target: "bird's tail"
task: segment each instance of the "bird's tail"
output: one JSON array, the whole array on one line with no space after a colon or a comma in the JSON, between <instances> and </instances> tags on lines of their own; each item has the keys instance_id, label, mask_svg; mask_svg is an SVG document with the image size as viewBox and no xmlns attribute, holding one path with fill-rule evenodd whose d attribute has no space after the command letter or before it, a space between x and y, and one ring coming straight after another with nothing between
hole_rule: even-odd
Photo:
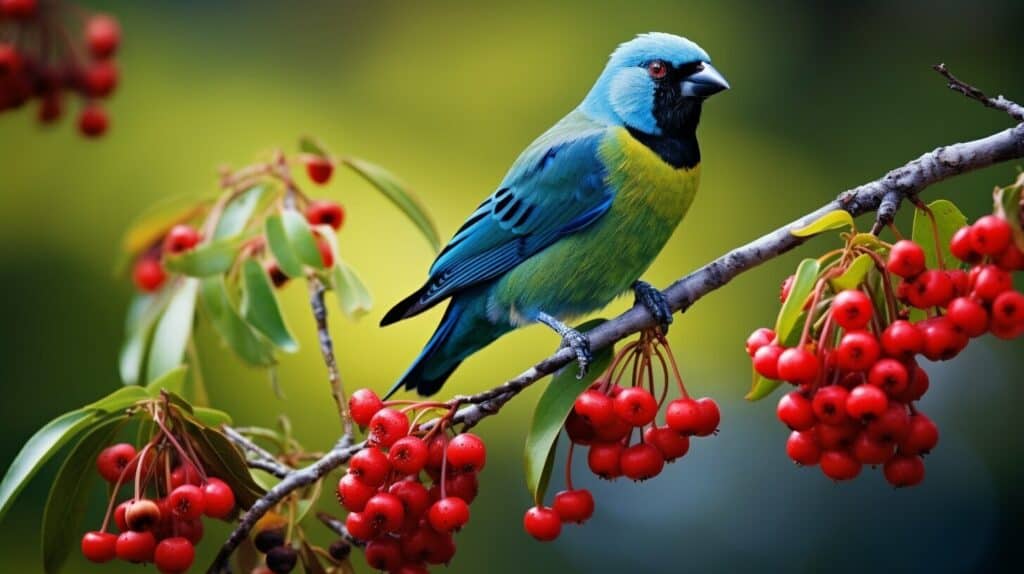
<instances>
[{"instance_id":1,"label":"bird's tail","mask_svg":"<svg viewBox=\"0 0 1024 574\"><path fill-rule=\"evenodd\" d=\"M416 389L421 396L430 396L437 392L465 358L481 349L512 328L505 323L495 324L486 317L486 297L482 295L470 296L463 295L452 300L435 332L415 361L388 392L385 400L403 387L407 390Z\"/></svg>"}]
</instances>

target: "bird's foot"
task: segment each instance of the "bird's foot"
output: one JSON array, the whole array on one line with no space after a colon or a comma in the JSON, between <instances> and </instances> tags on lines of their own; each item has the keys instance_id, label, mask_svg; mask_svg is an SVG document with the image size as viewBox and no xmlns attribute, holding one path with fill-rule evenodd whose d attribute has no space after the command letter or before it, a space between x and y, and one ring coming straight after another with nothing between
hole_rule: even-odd
<instances>
[{"instance_id":1,"label":"bird's foot","mask_svg":"<svg viewBox=\"0 0 1024 574\"><path fill-rule=\"evenodd\" d=\"M554 330L562 339L560 348L568 347L574 351L579 370L577 378L582 379L586 374L593 358L589 339L586 335L543 312L538 314L537 320Z\"/></svg>"},{"instance_id":2,"label":"bird's foot","mask_svg":"<svg viewBox=\"0 0 1024 574\"><path fill-rule=\"evenodd\" d=\"M636 301L645 307L652 315L660 327L663 334L667 334L670 326L673 321L673 315L671 307L667 299L662 292L645 281L637 280L633 285L633 289Z\"/></svg>"}]
</instances>

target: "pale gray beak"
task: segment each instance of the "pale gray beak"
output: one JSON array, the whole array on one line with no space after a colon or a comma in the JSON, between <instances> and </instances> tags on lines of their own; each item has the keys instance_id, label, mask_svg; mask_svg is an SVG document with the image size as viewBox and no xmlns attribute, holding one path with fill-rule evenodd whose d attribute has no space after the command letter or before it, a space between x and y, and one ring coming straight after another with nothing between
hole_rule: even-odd
<instances>
[{"instance_id":1,"label":"pale gray beak","mask_svg":"<svg viewBox=\"0 0 1024 574\"><path fill-rule=\"evenodd\" d=\"M685 78L681 83L682 93L684 97L706 98L719 92L729 89L730 85L724 77L713 67L708 63L704 63L701 70Z\"/></svg>"}]
</instances>

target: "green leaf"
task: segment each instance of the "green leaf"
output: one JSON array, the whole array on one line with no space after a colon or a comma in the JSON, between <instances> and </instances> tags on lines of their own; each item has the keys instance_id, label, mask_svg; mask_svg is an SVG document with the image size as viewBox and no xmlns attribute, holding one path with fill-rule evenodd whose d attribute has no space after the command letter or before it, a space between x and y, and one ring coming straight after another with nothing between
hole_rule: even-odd
<instances>
[{"instance_id":1,"label":"green leaf","mask_svg":"<svg viewBox=\"0 0 1024 574\"><path fill-rule=\"evenodd\" d=\"M951 202L947 200L939 199L927 205L934 215L938 232L938 240L944 262L951 266L957 266L957 261L950 252L950 241L955 232L967 224L966 218L958 208ZM912 239L922 247L926 255L926 263L929 268L937 267L936 243L930 218L921 210L915 210L912 234Z\"/></svg>"},{"instance_id":2,"label":"green leaf","mask_svg":"<svg viewBox=\"0 0 1024 574\"><path fill-rule=\"evenodd\" d=\"M148 393L151 397L159 397L161 392L165 390L180 395L183 391L188 369L187 365L181 365L149 383L145 388Z\"/></svg>"},{"instance_id":3,"label":"green leaf","mask_svg":"<svg viewBox=\"0 0 1024 574\"><path fill-rule=\"evenodd\" d=\"M226 412L212 408L193 406L193 415L197 420L206 425L212 427L217 427L221 425L233 425L231 416Z\"/></svg>"},{"instance_id":4,"label":"green leaf","mask_svg":"<svg viewBox=\"0 0 1024 574\"><path fill-rule=\"evenodd\" d=\"M133 297L126 316L125 335L119 355L119 372L123 383L131 385L139 383L147 344L153 331L153 327L170 300L167 290L162 290L156 294L138 294Z\"/></svg>"},{"instance_id":5,"label":"green leaf","mask_svg":"<svg viewBox=\"0 0 1024 574\"><path fill-rule=\"evenodd\" d=\"M870 233L858 233L850 239L851 246L866 246L877 250L882 247L882 244L878 237Z\"/></svg>"},{"instance_id":6,"label":"green leaf","mask_svg":"<svg viewBox=\"0 0 1024 574\"><path fill-rule=\"evenodd\" d=\"M51 487L43 512L41 540L44 570L47 574L59 572L71 549L77 546L76 541L81 534L80 529L81 520L88 506L90 490L96 478L95 461L100 452L112 443L122 423L128 418L123 415L117 415L98 422L72 449L59 470Z\"/></svg>"},{"instance_id":7,"label":"green leaf","mask_svg":"<svg viewBox=\"0 0 1024 574\"><path fill-rule=\"evenodd\" d=\"M153 381L182 364L187 346L192 334L196 299L200 280L192 278L185 278L175 285L169 304L157 324L150 345L146 381Z\"/></svg>"},{"instance_id":8,"label":"green leaf","mask_svg":"<svg viewBox=\"0 0 1024 574\"><path fill-rule=\"evenodd\" d=\"M864 280L868 273L874 266L874 261L868 254L862 254L856 257L842 274L830 280L830 284L836 292L849 289L856 289Z\"/></svg>"},{"instance_id":9,"label":"green leaf","mask_svg":"<svg viewBox=\"0 0 1024 574\"><path fill-rule=\"evenodd\" d=\"M79 409L64 414L51 421L34 434L24 445L8 469L0 485L0 518L1 520L17 495L47 460L51 457L64 445L85 429L95 423L100 415L96 410Z\"/></svg>"},{"instance_id":10,"label":"green leaf","mask_svg":"<svg viewBox=\"0 0 1024 574\"><path fill-rule=\"evenodd\" d=\"M827 231L849 227L853 227L853 218L846 210L834 210L824 215L813 222L801 228L792 231L791 234L797 237L810 237Z\"/></svg>"},{"instance_id":11,"label":"green leaf","mask_svg":"<svg viewBox=\"0 0 1024 574\"><path fill-rule=\"evenodd\" d=\"M812 293L819 274L820 264L816 259L804 259L797 268L788 299L782 306L776 322L775 329L779 341L787 340L793 330L798 324L797 319L801 314L808 298Z\"/></svg>"},{"instance_id":12,"label":"green leaf","mask_svg":"<svg viewBox=\"0 0 1024 574\"><path fill-rule=\"evenodd\" d=\"M204 425L191 417L185 417L185 428L194 441L198 456L206 469L212 474L222 479L232 488L239 504L243 507L249 507L266 492L254 481L249 471L243 454L220 431Z\"/></svg>"},{"instance_id":13,"label":"green leaf","mask_svg":"<svg viewBox=\"0 0 1024 574\"><path fill-rule=\"evenodd\" d=\"M754 370L753 377L753 383L750 391L745 395L745 399L751 401L757 401L766 397L780 385L782 381L768 379L760 375Z\"/></svg>"},{"instance_id":14,"label":"green leaf","mask_svg":"<svg viewBox=\"0 0 1024 574\"><path fill-rule=\"evenodd\" d=\"M1020 250L1024 250L1024 230L1021 219L1022 208L1021 197L1024 186L1024 176L1021 176L1014 185L996 189L994 193L995 212L1009 223L1013 232L1014 242Z\"/></svg>"},{"instance_id":15,"label":"green leaf","mask_svg":"<svg viewBox=\"0 0 1024 574\"><path fill-rule=\"evenodd\" d=\"M311 228L304 216L297 211L289 209L282 212L282 222L288 242L294 254L304 264L317 269L325 269L322 256Z\"/></svg>"},{"instance_id":16,"label":"green leaf","mask_svg":"<svg viewBox=\"0 0 1024 574\"><path fill-rule=\"evenodd\" d=\"M433 221L417 198L393 175L381 167L359 158L350 157L342 159L343 163L352 169L387 197L414 223L436 252L440 250L440 238Z\"/></svg>"},{"instance_id":17,"label":"green leaf","mask_svg":"<svg viewBox=\"0 0 1024 574\"><path fill-rule=\"evenodd\" d=\"M278 347L287 352L297 352L298 346L283 319L274 289L262 265L256 260L248 259L242 263L242 288L241 313L246 321Z\"/></svg>"},{"instance_id":18,"label":"green leaf","mask_svg":"<svg viewBox=\"0 0 1024 574\"><path fill-rule=\"evenodd\" d=\"M335 264L330 273L329 281L342 311L348 318L353 320L357 319L371 310L373 302L371 294L355 270L343 259L335 234L325 232L321 234L326 237L334 256Z\"/></svg>"},{"instance_id":19,"label":"green leaf","mask_svg":"<svg viewBox=\"0 0 1024 574\"><path fill-rule=\"evenodd\" d=\"M85 406L80 410L90 410L99 411L105 413L115 413L123 410L131 406L140 401L152 398L145 388L138 386L127 386L118 389L102 398Z\"/></svg>"},{"instance_id":20,"label":"green leaf","mask_svg":"<svg viewBox=\"0 0 1024 574\"><path fill-rule=\"evenodd\" d=\"M257 185L247 190L230 202L225 208L217 224L213 234L213 241L239 236L245 230L255 212L270 191L267 187Z\"/></svg>"},{"instance_id":21,"label":"green leaf","mask_svg":"<svg viewBox=\"0 0 1024 574\"><path fill-rule=\"evenodd\" d=\"M230 269L236 258L242 241L240 237L234 237L201 244L195 248L176 255L166 255L163 260L164 267L169 271L183 274L192 277L207 277L225 273Z\"/></svg>"},{"instance_id":22,"label":"green leaf","mask_svg":"<svg viewBox=\"0 0 1024 574\"><path fill-rule=\"evenodd\" d=\"M252 365L259 366L269 366L275 363L272 345L244 321L229 298L223 276L204 278L201 284L200 296L203 306L214 328L239 358Z\"/></svg>"},{"instance_id":23,"label":"green leaf","mask_svg":"<svg viewBox=\"0 0 1024 574\"><path fill-rule=\"evenodd\" d=\"M265 225L265 232L268 245L279 267L285 275L294 278L303 276L303 267L301 261L293 251L286 233L282 215L275 214L267 218Z\"/></svg>"},{"instance_id":24,"label":"green leaf","mask_svg":"<svg viewBox=\"0 0 1024 574\"><path fill-rule=\"evenodd\" d=\"M546 387L535 408L525 447L525 468L527 488L538 505L542 503L550 476L558 437L577 397L607 369L613 357L613 348L607 347L596 353L587 375L581 379L576 379L576 370L572 365L563 369L553 377ZM583 333L604 322L604 319L596 319L577 327Z\"/></svg>"},{"instance_id":25,"label":"green leaf","mask_svg":"<svg viewBox=\"0 0 1024 574\"><path fill-rule=\"evenodd\" d=\"M119 275L130 262L161 239L172 226L180 222L198 217L206 210L211 202L209 194L188 194L168 197L152 206L134 219L123 236L121 248L122 254L116 266Z\"/></svg>"},{"instance_id":26,"label":"green leaf","mask_svg":"<svg viewBox=\"0 0 1024 574\"><path fill-rule=\"evenodd\" d=\"M321 144L311 137L307 136L302 136L299 141L299 151L302 153L313 155L324 158L327 158L329 154L327 152L321 145Z\"/></svg>"}]
</instances>

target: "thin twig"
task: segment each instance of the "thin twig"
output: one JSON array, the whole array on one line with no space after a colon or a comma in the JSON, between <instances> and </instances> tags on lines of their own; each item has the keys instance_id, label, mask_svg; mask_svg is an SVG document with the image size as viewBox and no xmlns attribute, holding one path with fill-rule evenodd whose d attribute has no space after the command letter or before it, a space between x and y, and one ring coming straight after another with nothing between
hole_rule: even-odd
<instances>
[{"instance_id":1,"label":"thin twig","mask_svg":"<svg viewBox=\"0 0 1024 574\"><path fill-rule=\"evenodd\" d=\"M325 512L317 512L317 518L330 530L337 534L347 542L357 547L363 547L366 543L352 536L348 531L344 522L336 518Z\"/></svg>"},{"instance_id":2,"label":"thin twig","mask_svg":"<svg viewBox=\"0 0 1024 574\"><path fill-rule=\"evenodd\" d=\"M265 471L279 478L284 478L294 470L278 461L270 452L264 449L248 438L243 435L235 429L227 425L220 427L228 439L238 446L244 451L251 455L247 460L248 465L253 468L257 468Z\"/></svg>"},{"instance_id":3,"label":"thin twig","mask_svg":"<svg viewBox=\"0 0 1024 574\"><path fill-rule=\"evenodd\" d=\"M334 353L333 341L329 332L327 321L327 309L324 301L325 287L321 281L314 275L309 275L308 280L311 307L317 326L321 353L328 372L332 395L336 403L345 436L351 437L354 430L353 423L348 408L348 403Z\"/></svg>"},{"instance_id":4,"label":"thin twig","mask_svg":"<svg viewBox=\"0 0 1024 574\"><path fill-rule=\"evenodd\" d=\"M1024 107L1000 95L995 97L989 97L981 90L956 78L943 63L932 66L934 70L947 79L949 88L983 104L984 106L1005 112L1018 122L1024 122Z\"/></svg>"}]
</instances>

